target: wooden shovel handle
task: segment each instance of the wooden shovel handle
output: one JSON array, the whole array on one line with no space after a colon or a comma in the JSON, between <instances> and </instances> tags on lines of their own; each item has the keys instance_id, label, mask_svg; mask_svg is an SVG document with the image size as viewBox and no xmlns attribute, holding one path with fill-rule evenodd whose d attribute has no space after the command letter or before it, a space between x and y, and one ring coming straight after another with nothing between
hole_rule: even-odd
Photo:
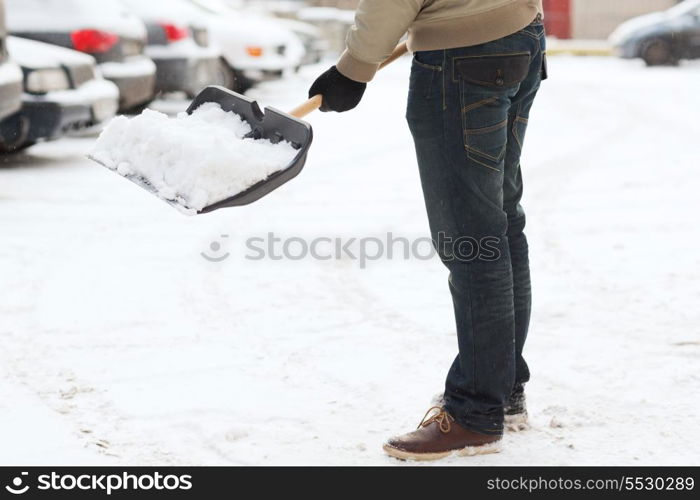
<instances>
[{"instance_id":1,"label":"wooden shovel handle","mask_svg":"<svg viewBox=\"0 0 700 500\"><path fill-rule=\"evenodd\" d=\"M314 96L292 110L288 114L300 119L319 109L322 105L323 101L323 96L319 94Z\"/></svg>"},{"instance_id":2,"label":"wooden shovel handle","mask_svg":"<svg viewBox=\"0 0 700 500\"><path fill-rule=\"evenodd\" d=\"M408 52L407 42L405 41L396 46L396 47L390 56L380 64L379 68L380 70L384 68L398 59L404 55Z\"/></svg>"},{"instance_id":3,"label":"wooden shovel handle","mask_svg":"<svg viewBox=\"0 0 700 500\"><path fill-rule=\"evenodd\" d=\"M314 111L319 109L321 107L323 100L323 96L319 94L309 99L289 112L289 114L297 118L303 118ZM403 42L396 47L392 53L378 68L382 69L396 60L408 52L407 43Z\"/></svg>"}]
</instances>

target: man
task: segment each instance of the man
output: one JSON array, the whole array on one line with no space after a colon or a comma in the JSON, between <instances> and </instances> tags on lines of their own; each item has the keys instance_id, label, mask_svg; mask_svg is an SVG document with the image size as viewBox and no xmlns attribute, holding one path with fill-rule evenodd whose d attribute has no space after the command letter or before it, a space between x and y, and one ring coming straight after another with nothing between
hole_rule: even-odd
<instances>
[{"instance_id":1,"label":"man","mask_svg":"<svg viewBox=\"0 0 700 500\"><path fill-rule=\"evenodd\" d=\"M416 431L388 440L383 449L390 455L401 459L434 460L455 453L469 455L497 452L505 426L525 427L527 420L523 387L530 374L522 355L529 324L531 297L527 240L524 235L525 215L520 204L523 189L520 158L530 110L542 79L546 78L545 43L541 0L361 0L347 43L347 49L336 65L319 77L310 89L310 96L323 95L322 111L346 111L355 108L378 67L408 30L408 47L414 54L406 116L414 141L432 236L439 254L450 272L449 283L455 313L459 352L450 369L440 405L430 409Z\"/></svg>"}]
</instances>

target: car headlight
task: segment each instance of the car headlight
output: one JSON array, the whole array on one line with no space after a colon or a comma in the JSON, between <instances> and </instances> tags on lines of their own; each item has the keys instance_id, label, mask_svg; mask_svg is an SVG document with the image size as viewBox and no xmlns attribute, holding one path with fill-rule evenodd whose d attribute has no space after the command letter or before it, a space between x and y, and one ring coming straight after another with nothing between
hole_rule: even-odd
<instances>
[{"instance_id":1,"label":"car headlight","mask_svg":"<svg viewBox=\"0 0 700 500\"><path fill-rule=\"evenodd\" d=\"M30 71L26 77L26 91L30 93L46 93L52 91L70 89L70 84L67 73L63 69L55 68L49 69L41 69Z\"/></svg>"}]
</instances>

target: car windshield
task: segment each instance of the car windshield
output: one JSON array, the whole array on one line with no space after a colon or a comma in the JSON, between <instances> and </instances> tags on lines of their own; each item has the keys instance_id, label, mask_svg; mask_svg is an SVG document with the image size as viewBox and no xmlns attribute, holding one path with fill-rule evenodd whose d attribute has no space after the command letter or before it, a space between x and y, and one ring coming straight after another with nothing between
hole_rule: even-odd
<instances>
[{"instance_id":1,"label":"car windshield","mask_svg":"<svg viewBox=\"0 0 700 500\"><path fill-rule=\"evenodd\" d=\"M700 14L700 0L686 0L671 8L666 12L673 17L681 16L692 13L696 15Z\"/></svg>"}]
</instances>

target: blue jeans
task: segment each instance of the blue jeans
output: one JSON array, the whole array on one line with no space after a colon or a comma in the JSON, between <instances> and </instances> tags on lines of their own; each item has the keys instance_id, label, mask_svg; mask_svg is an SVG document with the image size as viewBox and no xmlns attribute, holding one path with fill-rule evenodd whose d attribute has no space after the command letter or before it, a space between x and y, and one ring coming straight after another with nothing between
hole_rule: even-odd
<instances>
[{"instance_id":1,"label":"blue jeans","mask_svg":"<svg viewBox=\"0 0 700 500\"><path fill-rule=\"evenodd\" d=\"M531 291L527 241L524 233L525 215L520 203L523 191L520 157L531 107L546 70L544 28L539 18L523 30L504 38L481 45L454 49L416 52L412 68L407 113L407 118L414 141L431 232L439 255L450 272L449 284L454 306L459 352L448 373L445 390L445 407L463 427L486 434L503 432L503 409L514 387L529 380L529 370L522 353L528 330L531 305Z\"/></svg>"}]
</instances>

